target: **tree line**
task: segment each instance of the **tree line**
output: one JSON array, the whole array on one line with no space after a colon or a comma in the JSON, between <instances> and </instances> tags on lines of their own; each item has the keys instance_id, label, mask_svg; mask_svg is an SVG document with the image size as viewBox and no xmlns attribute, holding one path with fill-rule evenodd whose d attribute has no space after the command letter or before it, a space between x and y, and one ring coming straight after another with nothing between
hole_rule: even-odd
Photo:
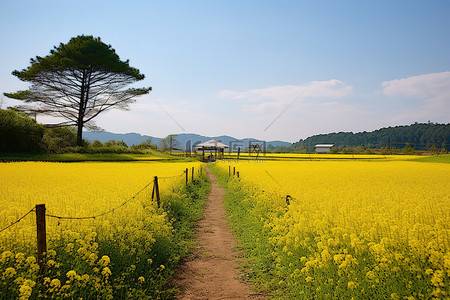
<instances>
[{"instance_id":1,"label":"tree line","mask_svg":"<svg viewBox=\"0 0 450 300\"><path fill-rule=\"evenodd\" d=\"M27 114L12 107L5 110L0 108L0 152L7 153L13 153L17 152L24 153L38 152L57 153L77 152L84 153L142 153L151 150L157 150L167 152L171 152L178 144L177 135L171 134L161 140L159 147L151 144L151 137L137 145L128 146L125 142L112 140L102 143L96 139L91 143L83 139L81 145L78 143L77 129L73 126L49 127L37 122Z\"/></svg>"},{"instance_id":2,"label":"tree line","mask_svg":"<svg viewBox=\"0 0 450 300\"><path fill-rule=\"evenodd\" d=\"M429 122L427 123L416 123L411 125L382 128L371 132L361 132L357 133L349 132L343 132L315 135L305 139L301 139L291 147L297 151L304 151L313 152L316 144L323 144L327 143L334 144L334 148L338 151L345 149L360 147L362 149L401 149L408 147L417 150L422 150L427 151L441 149L450 149L450 124L442 124Z\"/></svg>"}]
</instances>

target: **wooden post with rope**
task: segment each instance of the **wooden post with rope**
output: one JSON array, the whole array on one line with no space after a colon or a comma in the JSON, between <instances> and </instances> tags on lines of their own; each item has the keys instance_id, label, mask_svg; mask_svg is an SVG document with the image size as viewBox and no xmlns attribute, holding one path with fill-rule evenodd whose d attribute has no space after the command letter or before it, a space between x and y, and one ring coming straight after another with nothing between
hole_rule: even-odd
<instances>
[{"instance_id":1,"label":"wooden post with rope","mask_svg":"<svg viewBox=\"0 0 450 300\"><path fill-rule=\"evenodd\" d=\"M38 264L40 268L39 271L40 274L43 274L45 265L45 258L47 250L46 243L46 229L45 208L45 204L38 204L40 205L36 205L36 213L37 235L37 252Z\"/></svg>"}]
</instances>

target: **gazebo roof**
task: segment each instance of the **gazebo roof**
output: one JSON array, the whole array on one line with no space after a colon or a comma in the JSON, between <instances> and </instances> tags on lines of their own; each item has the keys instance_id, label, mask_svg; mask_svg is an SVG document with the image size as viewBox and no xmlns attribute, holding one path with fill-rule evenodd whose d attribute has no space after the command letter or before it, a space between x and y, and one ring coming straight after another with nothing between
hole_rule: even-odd
<instances>
[{"instance_id":1,"label":"gazebo roof","mask_svg":"<svg viewBox=\"0 0 450 300\"><path fill-rule=\"evenodd\" d=\"M230 147L214 139L212 139L208 141L197 145L194 147L197 148L199 150L208 150L223 149L228 148Z\"/></svg>"}]
</instances>

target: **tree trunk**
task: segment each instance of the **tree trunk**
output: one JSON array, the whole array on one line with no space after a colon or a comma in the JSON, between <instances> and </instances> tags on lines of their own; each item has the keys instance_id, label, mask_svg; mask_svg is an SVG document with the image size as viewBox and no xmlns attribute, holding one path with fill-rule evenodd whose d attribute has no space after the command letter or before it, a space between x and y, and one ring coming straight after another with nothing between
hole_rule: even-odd
<instances>
[{"instance_id":1,"label":"tree trunk","mask_svg":"<svg viewBox=\"0 0 450 300\"><path fill-rule=\"evenodd\" d=\"M79 124L78 122L77 135L77 146L82 146L83 144L82 132L83 128L83 124L81 121Z\"/></svg>"},{"instance_id":2,"label":"tree trunk","mask_svg":"<svg viewBox=\"0 0 450 300\"><path fill-rule=\"evenodd\" d=\"M78 111L77 132L77 146L82 146L82 131L84 123L83 122L85 111L85 107L87 99L86 94L86 84L87 76L85 71L83 71L83 75L81 85L81 89L79 106Z\"/></svg>"}]
</instances>

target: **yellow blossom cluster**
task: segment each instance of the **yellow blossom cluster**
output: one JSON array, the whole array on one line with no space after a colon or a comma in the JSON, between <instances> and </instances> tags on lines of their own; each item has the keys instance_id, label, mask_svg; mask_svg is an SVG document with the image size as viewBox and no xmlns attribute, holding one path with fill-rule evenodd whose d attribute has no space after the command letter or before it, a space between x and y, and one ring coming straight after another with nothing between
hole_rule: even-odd
<instances>
[{"instance_id":1,"label":"yellow blossom cluster","mask_svg":"<svg viewBox=\"0 0 450 300\"><path fill-rule=\"evenodd\" d=\"M231 180L228 186L245 193L242 203L251 208L246 212L261 224L261 239L260 252L271 251L264 259L276 277L272 279L272 284L290 292L292 297L309 299L314 298L351 298L360 299L397 297L402 300L411 297L415 299L444 298L450 296L450 165L442 163L426 163L410 161L388 160L366 161L268 161L257 163L250 161L216 164L228 174L229 166L239 171L240 177Z\"/></svg>"},{"instance_id":2,"label":"yellow blossom cluster","mask_svg":"<svg viewBox=\"0 0 450 300\"><path fill-rule=\"evenodd\" d=\"M128 282L132 282L137 287L152 283L144 279L154 275L151 270L157 268L160 264L152 268L147 267L156 257L152 250L159 240L170 240L173 229L165 209L157 207L156 202L151 200L154 176L158 176L160 193L163 200L172 197L183 197L176 192L184 182L183 170L194 167L197 173L201 163L195 162L166 163L162 162L92 163L63 163L21 162L0 164L0 228L5 228L38 204L46 204L47 246L46 260L42 270L36 260L36 219L34 211L16 224L0 233L0 294L22 299L35 298L91 298L112 299L113 289L122 286L124 290L132 290ZM77 219L96 215L101 215L90 219ZM103 215L102 214L115 208L113 212ZM141 262L137 267L131 264ZM148 183L148 187L138 194ZM38 278L44 278L39 284ZM38 276L41 271L44 277Z\"/></svg>"}]
</instances>

